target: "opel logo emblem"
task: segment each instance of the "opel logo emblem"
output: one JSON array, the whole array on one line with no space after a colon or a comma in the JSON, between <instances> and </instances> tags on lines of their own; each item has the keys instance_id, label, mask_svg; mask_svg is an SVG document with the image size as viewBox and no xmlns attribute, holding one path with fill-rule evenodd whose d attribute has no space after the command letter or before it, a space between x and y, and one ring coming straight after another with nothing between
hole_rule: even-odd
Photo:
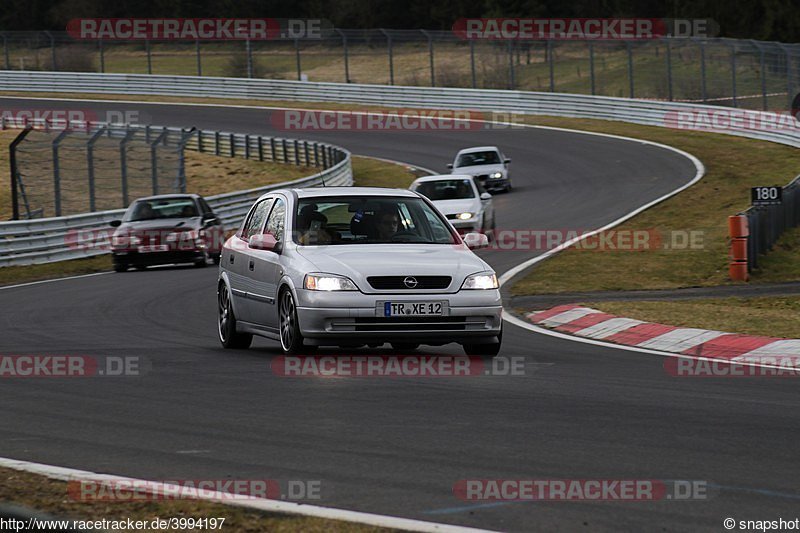
<instances>
[{"instance_id":1,"label":"opel logo emblem","mask_svg":"<svg viewBox=\"0 0 800 533\"><path fill-rule=\"evenodd\" d=\"M411 289L415 288L418 284L418 283L417 279L411 276L408 276L404 278L403 282L407 288Z\"/></svg>"}]
</instances>

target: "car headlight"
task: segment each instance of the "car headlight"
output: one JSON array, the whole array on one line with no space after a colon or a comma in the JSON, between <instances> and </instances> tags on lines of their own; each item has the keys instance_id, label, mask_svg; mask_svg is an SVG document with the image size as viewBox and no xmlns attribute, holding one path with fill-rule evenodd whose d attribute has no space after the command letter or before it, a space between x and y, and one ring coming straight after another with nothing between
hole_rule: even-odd
<instances>
[{"instance_id":1,"label":"car headlight","mask_svg":"<svg viewBox=\"0 0 800 533\"><path fill-rule=\"evenodd\" d=\"M499 179L503 177L502 173L500 172L493 172L490 177L494 179Z\"/></svg>"},{"instance_id":2,"label":"car headlight","mask_svg":"<svg viewBox=\"0 0 800 533\"><path fill-rule=\"evenodd\" d=\"M306 274L304 284L305 289L319 291L355 291L359 290L353 281L346 277L327 274Z\"/></svg>"},{"instance_id":3,"label":"car headlight","mask_svg":"<svg viewBox=\"0 0 800 533\"><path fill-rule=\"evenodd\" d=\"M460 220L468 220L472 218L473 217L473 213L469 212L464 212L457 215L456 218Z\"/></svg>"},{"instance_id":4,"label":"car headlight","mask_svg":"<svg viewBox=\"0 0 800 533\"><path fill-rule=\"evenodd\" d=\"M497 289L499 285L495 273L477 273L467 277L462 285L461 289Z\"/></svg>"}]
</instances>

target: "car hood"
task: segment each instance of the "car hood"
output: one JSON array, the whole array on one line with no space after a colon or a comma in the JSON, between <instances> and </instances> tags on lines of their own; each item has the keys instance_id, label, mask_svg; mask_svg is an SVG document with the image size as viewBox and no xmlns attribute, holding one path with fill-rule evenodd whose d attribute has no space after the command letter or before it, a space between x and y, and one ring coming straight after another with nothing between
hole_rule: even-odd
<instances>
[{"instance_id":1,"label":"car hood","mask_svg":"<svg viewBox=\"0 0 800 533\"><path fill-rule=\"evenodd\" d=\"M397 276L450 275L453 279L452 287L459 287L465 277L476 272L491 271L491 267L463 245L370 244L349 244L313 247L298 247L299 254L315 266L317 272L329 273L347 276L354 281L363 292L375 292L366 281L367 276Z\"/></svg>"},{"instance_id":2,"label":"car hood","mask_svg":"<svg viewBox=\"0 0 800 533\"><path fill-rule=\"evenodd\" d=\"M442 213L446 215L451 214L455 214L465 212L477 213L481 208L480 200L473 198L471 199L438 200L433 202L436 208Z\"/></svg>"},{"instance_id":3,"label":"car hood","mask_svg":"<svg viewBox=\"0 0 800 533\"><path fill-rule=\"evenodd\" d=\"M476 175L489 174L493 172L505 172L504 165L500 163L495 164L479 165L472 166L454 168L452 174L461 174Z\"/></svg>"}]
</instances>

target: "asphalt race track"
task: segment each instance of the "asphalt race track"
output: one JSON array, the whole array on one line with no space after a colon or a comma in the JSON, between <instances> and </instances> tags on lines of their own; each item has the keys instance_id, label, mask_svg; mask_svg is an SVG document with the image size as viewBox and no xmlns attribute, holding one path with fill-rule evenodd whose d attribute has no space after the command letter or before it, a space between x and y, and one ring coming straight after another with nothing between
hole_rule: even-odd
<instances>
[{"instance_id":1,"label":"asphalt race track","mask_svg":"<svg viewBox=\"0 0 800 533\"><path fill-rule=\"evenodd\" d=\"M506 323L502 356L525 356L527 375L459 378L345 379L284 378L272 374L269 362L281 352L274 342L259 339L248 352L223 351L216 337L215 270L176 267L123 274L109 274L0 290L0 354L143 355L153 366L142 378L14 379L0 381L0 456L147 479L238 479L321 480L322 498L317 505L500 530L720 530L723 519L794 519L798 508L800 468L797 459L800 403L792 379L679 379L665 374L661 357L606 348L535 334ZM691 180L695 166L675 152L635 142L549 130L515 129L465 132L295 132L287 136L334 141L356 154L390 158L443 172L456 149L473 144L498 144L511 159L515 191L495 196L498 227L512 229L586 229L599 227ZM452 495L457 480L482 478L703 480L712 488L707 501L608 502L468 503ZM157 124L271 134L267 111L172 105L51 103L5 99L6 107L140 109ZM482 253L500 274L539 251L491 251ZM452 345L423 353L462 354L460 347Z\"/></svg>"}]
</instances>

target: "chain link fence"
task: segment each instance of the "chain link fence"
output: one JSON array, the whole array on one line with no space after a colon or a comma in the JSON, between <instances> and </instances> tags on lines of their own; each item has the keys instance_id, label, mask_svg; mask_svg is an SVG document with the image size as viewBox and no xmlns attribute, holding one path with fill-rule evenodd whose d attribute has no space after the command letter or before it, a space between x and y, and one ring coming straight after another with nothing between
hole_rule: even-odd
<instances>
[{"instance_id":1,"label":"chain link fence","mask_svg":"<svg viewBox=\"0 0 800 533\"><path fill-rule=\"evenodd\" d=\"M69 215L127 207L131 200L141 196L174 192L186 192L183 149L192 132L178 132L165 129L147 128L132 129L123 125L99 125L90 123L76 128L66 128L43 122L34 125L28 125L12 144L12 200L15 220ZM4 119L2 125L4 129L7 125Z\"/></svg>"},{"instance_id":2,"label":"chain link fence","mask_svg":"<svg viewBox=\"0 0 800 533\"><path fill-rule=\"evenodd\" d=\"M3 69L242 77L376 84L530 90L708 103L750 109L785 110L800 87L800 45L732 39L670 38L631 41L569 40L511 41L463 40L451 32L418 30L336 30L325 38L265 41L77 41L64 32L2 32L3 55L0 64Z\"/></svg>"}]
</instances>

